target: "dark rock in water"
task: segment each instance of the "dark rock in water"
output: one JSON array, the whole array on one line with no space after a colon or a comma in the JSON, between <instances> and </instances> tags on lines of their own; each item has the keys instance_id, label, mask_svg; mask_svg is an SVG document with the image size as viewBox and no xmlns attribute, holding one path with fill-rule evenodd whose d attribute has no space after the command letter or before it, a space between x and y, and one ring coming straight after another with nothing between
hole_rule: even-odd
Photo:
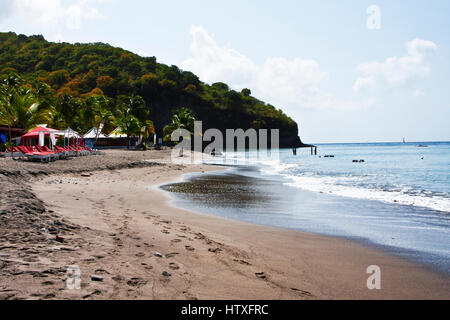
<instances>
[{"instance_id":1,"label":"dark rock in water","mask_svg":"<svg viewBox=\"0 0 450 320\"><path fill-rule=\"evenodd\" d=\"M358 163L360 161L356 160L351 161L354 163Z\"/></svg>"},{"instance_id":2,"label":"dark rock in water","mask_svg":"<svg viewBox=\"0 0 450 320\"><path fill-rule=\"evenodd\" d=\"M360 163L364 163L366 161L364 160L359 160Z\"/></svg>"},{"instance_id":3,"label":"dark rock in water","mask_svg":"<svg viewBox=\"0 0 450 320\"><path fill-rule=\"evenodd\" d=\"M91 280L94 281L100 282L103 281L103 277L98 275L91 275Z\"/></svg>"}]
</instances>

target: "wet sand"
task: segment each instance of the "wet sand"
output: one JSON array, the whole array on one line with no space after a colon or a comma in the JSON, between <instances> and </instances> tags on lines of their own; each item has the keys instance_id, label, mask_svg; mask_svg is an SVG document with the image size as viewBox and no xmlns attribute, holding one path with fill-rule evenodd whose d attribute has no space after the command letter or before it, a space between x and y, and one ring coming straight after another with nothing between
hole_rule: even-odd
<instances>
[{"instance_id":1,"label":"wet sand","mask_svg":"<svg viewBox=\"0 0 450 320\"><path fill-rule=\"evenodd\" d=\"M136 152L114 151L104 155L45 164L14 162L10 159L0 159L0 178L2 183L0 229L0 299L432 299L450 299L450 286L448 278L401 259L351 241L254 225L201 214L173 206L167 193L159 189L159 185L178 181L183 174L219 169L203 165L176 165L168 163L169 151ZM382 290L368 290L366 268L375 264L382 268ZM68 265L78 265L81 271L81 290L67 290L66 285ZM102 276L102 281L91 281L92 275Z\"/></svg>"}]
</instances>

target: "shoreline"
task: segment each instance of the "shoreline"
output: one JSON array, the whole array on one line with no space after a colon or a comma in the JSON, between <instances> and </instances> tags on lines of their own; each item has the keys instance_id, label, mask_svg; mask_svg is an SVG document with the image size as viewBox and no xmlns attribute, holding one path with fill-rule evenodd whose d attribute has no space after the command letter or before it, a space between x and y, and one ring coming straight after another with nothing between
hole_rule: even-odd
<instances>
[{"instance_id":1,"label":"shoreline","mask_svg":"<svg viewBox=\"0 0 450 320\"><path fill-rule=\"evenodd\" d=\"M431 253L415 251L411 249L386 244L378 243L366 237L353 235L345 235L335 234L305 229L290 227L273 225L261 222L259 223L233 217L229 217L222 211L227 211L227 209L212 213L216 208L202 205L202 201L189 196L189 191L184 192L180 192L183 196L178 195L179 191L174 191L165 190L164 187L176 187L180 185L188 185L197 178L204 178L201 180L207 180L208 176L202 176L204 173L194 172L184 174L178 181L173 181L156 186L168 194L171 200L170 204L177 208L192 211L192 212L253 225L289 231L304 233L355 242L372 249L384 252L386 254L401 258L409 262L421 265L427 270L431 271L446 277L450 277L450 269L444 265L431 262L442 260L442 256ZM233 166L224 166L223 169L219 169L212 171L214 176L221 177L225 176L228 172L234 176L247 177ZM299 192L314 193L314 191L300 189ZM356 199L355 201L361 202L366 201L374 201L367 199ZM344 196L331 195L339 198ZM396 204L402 206L409 207L408 205ZM220 167L220 165L214 164L212 166ZM185 209L183 205L189 206Z\"/></svg>"},{"instance_id":2,"label":"shoreline","mask_svg":"<svg viewBox=\"0 0 450 320\"><path fill-rule=\"evenodd\" d=\"M254 225L178 208L171 203L172 198L157 186L177 181L188 173L217 170L216 166L196 165L184 166L164 164L160 165L97 171L91 170L90 176L82 176L78 173L54 173L31 181L32 192L42 201L50 214L66 227L62 232L64 243L55 242L51 235L46 235L46 241L36 244L26 257L18 257L23 251L15 241L16 248L2 248L0 254L9 256L7 266L1 269L2 289L10 298L43 299L304 299L450 299L449 279L408 261L351 241L318 235ZM80 291L70 291L65 288L65 267L77 263L81 269L82 287ZM382 272L382 290L368 290L366 268L374 264L380 265ZM94 282L89 279L92 274L103 276L103 282ZM2 237L2 246L11 241ZM163 271L170 273L169 277L161 275ZM156 251L162 254L161 258L155 256ZM31 247L28 242L21 247ZM6 273L12 265L13 272Z\"/></svg>"}]
</instances>

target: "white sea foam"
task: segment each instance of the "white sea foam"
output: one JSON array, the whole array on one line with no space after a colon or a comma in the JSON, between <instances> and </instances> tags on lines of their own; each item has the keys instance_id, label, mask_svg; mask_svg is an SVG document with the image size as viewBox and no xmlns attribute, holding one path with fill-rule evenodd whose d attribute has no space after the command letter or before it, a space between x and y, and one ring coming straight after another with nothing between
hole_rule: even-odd
<instances>
[{"instance_id":1,"label":"white sea foam","mask_svg":"<svg viewBox=\"0 0 450 320\"><path fill-rule=\"evenodd\" d=\"M373 174L369 174L358 176L352 175L344 176L319 175L312 173L298 172L301 165L297 163L293 164L286 163L278 159L264 158L262 159L254 154L250 154L242 152L237 152L233 153L226 153L222 159L217 159L217 162L239 165L259 165L262 175L279 175L287 179L286 185L295 187L315 192L359 199L375 200L390 203L408 205L427 208L450 213L450 198L445 194L441 195L425 190L418 190L409 186L387 187L380 187L366 182L372 178L378 178Z\"/></svg>"},{"instance_id":2,"label":"white sea foam","mask_svg":"<svg viewBox=\"0 0 450 320\"><path fill-rule=\"evenodd\" d=\"M292 181L285 184L287 185L315 192L320 192L325 194L329 194L360 199L374 200L398 204L409 205L428 208L439 211L450 212L450 199L444 197L419 195L409 194L405 192L411 192L411 188L405 188L400 191L392 191L377 189L373 189L357 186L343 185L343 181L360 180L358 177L336 177L300 176L285 174L283 176Z\"/></svg>"}]
</instances>

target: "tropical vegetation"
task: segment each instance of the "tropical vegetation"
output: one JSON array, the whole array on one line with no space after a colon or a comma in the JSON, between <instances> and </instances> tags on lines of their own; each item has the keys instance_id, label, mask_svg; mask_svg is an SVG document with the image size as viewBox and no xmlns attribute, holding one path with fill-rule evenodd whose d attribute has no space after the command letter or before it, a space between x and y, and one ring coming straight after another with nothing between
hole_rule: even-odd
<instances>
[{"instance_id":1,"label":"tropical vegetation","mask_svg":"<svg viewBox=\"0 0 450 320\"><path fill-rule=\"evenodd\" d=\"M156 57L142 57L131 52L102 43L79 44L57 43L48 42L41 35L33 36L18 35L10 32L0 34L0 71L2 108L9 112L1 111L0 124L8 124L28 127L34 123L39 123L41 115L49 115L48 124L58 129L70 127L83 133L101 122L105 123L104 132L109 133L119 125L126 134L133 135L145 131L143 127L152 127L159 136L164 136L164 127L172 123L172 117L176 111L183 107L189 110L196 119L203 121L203 129L216 128L224 131L228 128L255 128L280 129L281 145L291 146L298 141L298 125L280 110L253 97L250 90L245 88L240 91L231 90L226 83L206 84L191 72L157 62ZM12 102L23 105L19 109L36 115L27 124L17 116L14 121L9 113L12 109ZM14 91L24 96L12 98ZM153 125L146 125L148 121L152 121Z\"/></svg>"}]
</instances>

